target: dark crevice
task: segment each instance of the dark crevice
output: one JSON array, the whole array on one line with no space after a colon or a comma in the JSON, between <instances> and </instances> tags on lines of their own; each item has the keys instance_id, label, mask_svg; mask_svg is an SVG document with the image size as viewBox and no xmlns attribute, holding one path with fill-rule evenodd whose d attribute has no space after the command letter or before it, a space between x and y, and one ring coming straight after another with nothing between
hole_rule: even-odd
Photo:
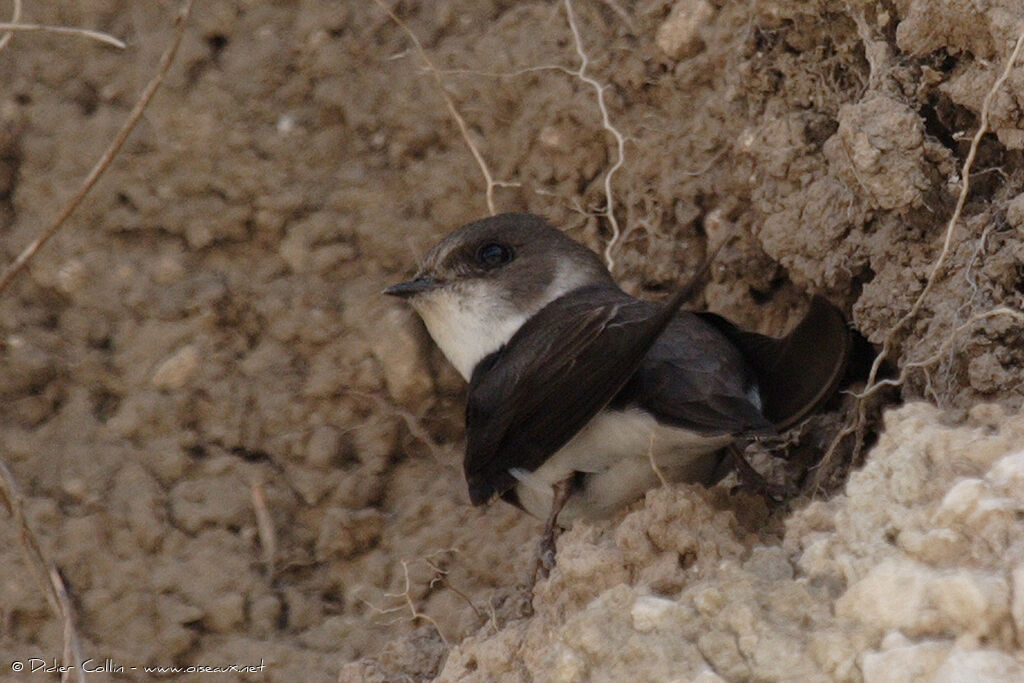
<instances>
[{"instance_id":1,"label":"dark crevice","mask_svg":"<svg viewBox=\"0 0 1024 683\"><path fill-rule=\"evenodd\" d=\"M214 33L204 38L208 49L208 57L198 59L190 64L186 70L186 81L189 87L194 86L211 67L219 67L221 55L229 42L225 35L218 33Z\"/></svg>"},{"instance_id":2,"label":"dark crevice","mask_svg":"<svg viewBox=\"0 0 1024 683\"><path fill-rule=\"evenodd\" d=\"M122 400L121 396L104 388L100 388L91 392L92 414L101 424L106 422L117 412Z\"/></svg>"},{"instance_id":3,"label":"dark crevice","mask_svg":"<svg viewBox=\"0 0 1024 683\"><path fill-rule=\"evenodd\" d=\"M345 610L346 604L343 593L333 589L326 589L319 595L324 609L325 614L342 614Z\"/></svg>"},{"instance_id":4,"label":"dark crevice","mask_svg":"<svg viewBox=\"0 0 1024 683\"><path fill-rule=\"evenodd\" d=\"M266 462L273 463L274 461L270 454L265 451L238 446L234 446L228 450L233 455L239 457L248 462Z\"/></svg>"},{"instance_id":5,"label":"dark crevice","mask_svg":"<svg viewBox=\"0 0 1024 683\"><path fill-rule=\"evenodd\" d=\"M919 112L923 120L926 133L946 147L952 150L956 149L956 142L952 133L946 125L944 125L938 111L938 102L933 101L930 105L922 107Z\"/></svg>"},{"instance_id":6,"label":"dark crevice","mask_svg":"<svg viewBox=\"0 0 1024 683\"><path fill-rule=\"evenodd\" d=\"M288 602L282 594L275 593L276 598L277 597L280 604L280 610L277 619L276 625L279 630L283 631L287 629L289 625L290 615L290 607Z\"/></svg>"},{"instance_id":7,"label":"dark crevice","mask_svg":"<svg viewBox=\"0 0 1024 683\"><path fill-rule=\"evenodd\" d=\"M222 34L218 33L215 33L206 37L206 43L210 52L211 58L215 63L217 63L223 51L229 43L228 38Z\"/></svg>"},{"instance_id":8,"label":"dark crevice","mask_svg":"<svg viewBox=\"0 0 1024 683\"><path fill-rule=\"evenodd\" d=\"M130 196L123 192L118 192L115 196L116 201L119 206L124 207L134 212L138 212L138 207L132 200Z\"/></svg>"},{"instance_id":9,"label":"dark crevice","mask_svg":"<svg viewBox=\"0 0 1024 683\"><path fill-rule=\"evenodd\" d=\"M98 89L91 83L82 81L76 89L71 99L77 104L84 116L90 117L97 111L100 101Z\"/></svg>"}]
</instances>

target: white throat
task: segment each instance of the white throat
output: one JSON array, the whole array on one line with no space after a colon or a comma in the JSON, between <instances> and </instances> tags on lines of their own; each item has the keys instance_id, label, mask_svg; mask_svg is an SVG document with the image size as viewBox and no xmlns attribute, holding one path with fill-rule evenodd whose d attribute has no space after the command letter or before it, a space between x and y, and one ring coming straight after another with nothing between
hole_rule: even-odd
<instances>
[{"instance_id":1,"label":"white throat","mask_svg":"<svg viewBox=\"0 0 1024 683\"><path fill-rule=\"evenodd\" d=\"M461 282L456 285L448 285L417 297L412 303L424 322L431 336L446 357L464 378L469 381L476 366L481 360L506 344L526 321L553 300L588 283L584 274L562 267L541 297L527 307L510 305L505 301L498 282L482 280Z\"/></svg>"},{"instance_id":2,"label":"white throat","mask_svg":"<svg viewBox=\"0 0 1024 683\"><path fill-rule=\"evenodd\" d=\"M478 362L505 344L529 317L529 313L500 310L487 299L480 296L473 296L471 292L457 292L437 290L415 302L415 306L435 342L450 362L468 382Z\"/></svg>"}]
</instances>

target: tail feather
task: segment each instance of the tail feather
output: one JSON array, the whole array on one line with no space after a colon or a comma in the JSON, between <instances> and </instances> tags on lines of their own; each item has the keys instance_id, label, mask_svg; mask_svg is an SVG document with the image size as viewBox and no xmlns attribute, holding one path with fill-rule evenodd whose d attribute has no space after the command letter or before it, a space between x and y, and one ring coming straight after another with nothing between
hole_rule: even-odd
<instances>
[{"instance_id":1,"label":"tail feather","mask_svg":"<svg viewBox=\"0 0 1024 683\"><path fill-rule=\"evenodd\" d=\"M819 408L832 397L844 376L851 352L853 341L845 320L839 310L822 297L814 296L808 312L800 323L783 338L775 338L742 330L720 316L708 313L700 315L714 325L739 348L757 375L764 415L780 431L788 429Z\"/></svg>"}]
</instances>

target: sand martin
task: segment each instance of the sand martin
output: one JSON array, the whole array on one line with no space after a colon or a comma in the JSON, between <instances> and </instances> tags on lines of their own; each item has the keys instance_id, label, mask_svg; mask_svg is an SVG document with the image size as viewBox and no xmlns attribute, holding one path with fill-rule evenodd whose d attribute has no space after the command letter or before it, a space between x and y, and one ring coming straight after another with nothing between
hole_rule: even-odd
<instances>
[{"instance_id":1,"label":"sand martin","mask_svg":"<svg viewBox=\"0 0 1024 683\"><path fill-rule=\"evenodd\" d=\"M850 348L850 334L841 313L823 298L815 297L805 318L785 337L778 339L742 330L716 314L679 310L691 292L678 292L667 304L639 300L619 289L599 256L534 214L510 213L483 219L456 229L428 253L412 279L389 287L385 293L406 299L420 316L440 350L469 383L464 468L471 501L478 506L499 496L540 518L567 528L574 519L606 517L659 483L659 473L672 480L710 484L721 475L722 448L740 439L772 434L796 424L830 397L843 375Z\"/></svg>"}]
</instances>

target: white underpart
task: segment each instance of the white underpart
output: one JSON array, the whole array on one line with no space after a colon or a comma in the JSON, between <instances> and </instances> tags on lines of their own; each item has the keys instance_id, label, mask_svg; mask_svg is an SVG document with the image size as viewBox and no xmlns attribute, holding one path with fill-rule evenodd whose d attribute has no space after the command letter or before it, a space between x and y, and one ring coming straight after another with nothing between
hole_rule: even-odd
<instances>
[{"instance_id":1,"label":"white underpart","mask_svg":"<svg viewBox=\"0 0 1024 683\"><path fill-rule=\"evenodd\" d=\"M419 298L413 303L432 337L447 359L468 382L476 364L485 357L505 344L530 316L526 313L511 311L493 304L493 299L483 293L463 292L457 293L444 289L439 289Z\"/></svg>"},{"instance_id":2,"label":"white underpart","mask_svg":"<svg viewBox=\"0 0 1024 683\"><path fill-rule=\"evenodd\" d=\"M567 444L533 472L512 471L518 480L516 491L520 504L535 517L545 520L551 508L554 485L577 472L585 473L583 490L574 492L559 515L558 524L567 528L576 519L597 519L609 516L660 483L654 464L667 480L707 483L719 463L711 454L733 441L729 435L708 437L660 423L650 414L635 408L624 411L605 410L598 414Z\"/></svg>"},{"instance_id":3,"label":"white underpart","mask_svg":"<svg viewBox=\"0 0 1024 683\"><path fill-rule=\"evenodd\" d=\"M457 283L459 288L444 286L417 297L411 302L423 320L431 336L446 357L468 382L477 363L507 343L519 328L533 315L550 302L567 293L586 284L579 274L569 273L567 269L561 268L542 296L527 307L514 306L504 301L498 281L482 279Z\"/></svg>"}]
</instances>

